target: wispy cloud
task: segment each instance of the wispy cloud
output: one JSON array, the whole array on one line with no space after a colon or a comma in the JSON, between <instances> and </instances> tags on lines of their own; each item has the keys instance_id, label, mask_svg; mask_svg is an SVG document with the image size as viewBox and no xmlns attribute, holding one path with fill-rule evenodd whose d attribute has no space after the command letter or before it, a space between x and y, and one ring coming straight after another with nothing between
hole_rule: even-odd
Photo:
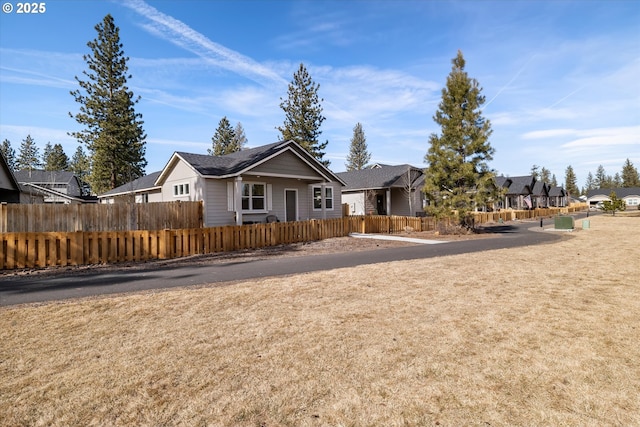
<instances>
[{"instance_id":1,"label":"wispy cloud","mask_svg":"<svg viewBox=\"0 0 640 427\"><path fill-rule=\"evenodd\" d=\"M82 55L65 54L46 51L24 50L0 48L0 54L3 59L3 65L0 66L0 81L7 83L69 89L77 85L75 80L58 76L64 75L65 76L74 75L71 64L81 63L82 59Z\"/></svg>"},{"instance_id":2,"label":"wispy cloud","mask_svg":"<svg viewBox=\"0 0 640 427\"><path fill-rule=\"evenodd\" d=\"M143 29L156 36L162 38L199 56L214 65L263 84L267 83L286 84L286 81L272 70L246 56L227 48L211 40L182 22L159 11L141 0L127 0L123 4L151 22L142 25Z\"/></svg>"}]
</instances>

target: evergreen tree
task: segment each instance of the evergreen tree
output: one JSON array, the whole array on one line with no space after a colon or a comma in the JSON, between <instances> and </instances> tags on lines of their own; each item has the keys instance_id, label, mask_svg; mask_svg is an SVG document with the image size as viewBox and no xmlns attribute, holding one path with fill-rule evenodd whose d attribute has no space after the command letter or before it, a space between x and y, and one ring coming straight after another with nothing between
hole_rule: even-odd
<instances>
[{"instance_id":1,"label":"evergreen tree","mask_svg":"<svg viewBox=\"0 0 640 427\"><path fill-rule=\"evenodd\" d=\"M584 192L598 188L595 180L592 173L590 172L589 171L586 179L585 186L586 191Z\"/></svg>"},{"instance_id":2,"label":"evergreen tree","mask_svg":"<svg viewBox=\"0 0 640 427\"><path fill-rule=\"evenodd\" d=\"M539 166L534 164L531 168L530 174L535 180L539 180L540 175L539 170L540 167Z\"/></svg>"},{"instance_id":3,"label":"evergreen tree","mask_svg":"<svg viewBox=\"0 0 640 427\"><path fill-rule=\"evenodd\" d=\"M619 173L616 173L613 178L612 183L612 188L618 188L622 187L622 179Z\"/></svg>"},{"instance_id":4,"label":"evergreen tree","mask_svg":"<svg viewBox=\"0 0 640 427\"><path fill-rule=\"evenodd\" d=\"M555 174L553 174L551 180L550 185L553 187L557 187L558 185L557 179Z\"/></svg>"},{"instance_id":5,"label":"evergreen tree","mask_svg":"<svg viewBox=\"0 0 640 427\"><path fill-rule=\"evenodd\" d=\"M624 211L626 208L626 204L624 200L617 197L616 191L611 191L609 196L610 200L603 201L603 212L611 212L615 216L615 211Z\"/></svg>"},{"instance_id":6,"label":"evergreen tree","mask_svg":"<svg viewBox=\"0 0 640 427\"><path fill-rule=\"evenodd\" d=\"M207 150L210 155L219 156L239 151L239 149L236 145L236 136L234 130L231 126L226 116L221 119L213 137L212 138L212 148Z\"/></svg>"},{"instance_id":7,"label":"evergreen tree","mask_svg":"<svg viewBox=\"0 0 640 427\"><path fill-rule=\"evenodd\" d=\"M9 140L5 139L0 146L0 150L4 156L8 166L12 171L16 171L16 154L14 149L13 149Z\"/></svg>"},{"instance_id":8,"label":"evergreen tree","mask_svg":"<svg viewBox=\"0 0 640 427\"><path fill-rule=\"evenodd\" d=\"M53 150L53 147L49 141L45 145L42 156L42 163L44 166L45 171L46 169L47 159L51 154Z\"/></svg>"},{"instance_id":9,"label":"evergreen tree","mask_svg":"<svg viewBox=\"0 0 640 427\"><path fill-rule=\"evenodd\" d=\"M89 156L85 153L81 145L79 145L70 162L68 170L74 173L74 174L81 182L83 186L83 195L88 195L91 193L90 188L88 181L90 170L90 160Z\"/></svg>"},{"instance_id":10,"label":"evergreen tree","mask_svg":"<svg viewBox=\"0 0 640 427\"><path fill-rule=\"evenodd\" d=\"M64 171L68 170L69 166L69 158L65 153L61 144L56 144L52 146L49 141L45 147L43 157L44 169L48 171Z\"/></svg>"},{"instance_id":11,"label":"evergreen tree","mask_svg":"<svg viewBox=\"0 0 640 427\"><path fill-rule=\"evenodd\" d=\"M548 185L550 185L551 177L551 172L547 169L544 167L541 168L540 177L540 181L547 184Z\"/></svg>"},{"instance_id":12,"label":"evergreen tree","mask_svg":"<svg viewBox=\"0 0 640 427\"><path fill-rule=\"evenodd\" d=\"M319 128L325 119L322 113L323 109L321 104L324 100L319 98L318 94L319 84L315 84L302 63L294 75L293 80L288 87L288 97L285 101L281 98L280 106L285 114L285 120L283 125L277 128L281 133L281 140L285 141L292 140L299 144L318 160L326 166L331 162L324 160L324 150L329 142L320 143L319 138L322 132Z\"/></svg>"},{"instance_id":13,"label":"evergreen tree","mask_svg":"<svg viewBox=\"0 0 640 427\"><path fill-rule=\"evenodd\" d=\"M33 170L38 169L43 166L40 161L40 157L39 150L31 136L27 135L26 139L23 140L20 147L18 156L16 160L16 166L17 170Z\"/></svg>"},{"instance_id":14,"label":"evergreen tree","mask_svg":"<svg viewBox=\"0 0 640 427\"><path fill-rule=\"evenodd\" d=\"M350 146L350 151L347 157L348 162L346 165L347 171L360 170L364 169L369 162L371 157L371 155L368 150L366 139L361 123L357 123L354 128Z\"/></svg>"},{"instance_id":15,"label":"evergreen tree","mask_svg":"<svg viewBox=\"0 0 640 427\"><path fill-rule=\"evenodd\" d=\"M570 195L574 196L578 196L580 193L577 184L577 179L574 170L570 164L565 171L565 183L564 188Z\"/></svg>"},{"instance_id":16,"label":"evergreen tree","mask_svg":"<svg viewBox=\"0 0 640 427\"><path fill-rule=\"evenodd\" d=\"M235 138L234 139L234 144L236 151L244 150L248 142L244 129L241 123L239 121L234 129Z\"/></svg>"},{"instance_id":17,"label":"evergreen tree","mask_svg":"<svg viewBox=\"0 0 640 427\"><path fill-rule=\"evenodd\" d=\"M481 95L482 89L476 79L470 78L464 70L465 62L462 54L459 50L452 62L452 69L447 79L446 87L442 91L442 99L433 119L441 128L441 135L431 134L429 138L430 147L425 157L428 166L425 175L425 193L431 202L428 211L437 216L452 216L452 211L457 210L461 221L466 223L468 212L477 207L483 207L498 195L494 184L495 172L489 168L488 163L492 158L494 151L489 142L489 137L492 132L490 124L481 114L481 108L485 101L485 97Z\"/></svg>"},{"instance_id":18,"label":"evergreen tree","mask_svg":"<svg viewBox=\"0 0 640 427\"><path fill-rule=\"evenodd\" d=\"M605 188L611 188L611 184L612 180L611 177L606 175L606 171L602 165L599 165L597 169L595 178L596 188L600 189Z\"/></svg>"},{"instance_id":19,"label":"evergreen tree","mask_svg":"<svg viewBox=\"0 0 640 427\"><path fill-rule=\"evenodd\" d=\"M126 87L129 78L127 62L129 58L125 56L120 42L119 29L115 24L112 16L108 14L95 28L98 34L96 39L86 44L92 51L90 55L83 55L90 71L82 71L88 80L82 80L76 76L80 89L70 92L80 105L80 112L75 115L70 114L85 129L70 134L86 145L91 157L91 171L89 179L95 192L100 193L116 187L142 176L147 163L145 159L145 135L142 126L142 115L135 112L134 106L140 100Z\"/></svg>"},{"instance_id":20,"label":"evergreen tree","mask_svg":"<svg viewBox=\"0 0 640 427\"><path fill-rule=\"evenodd\" d=\"M640 187L640 176L638 171L630 160L631 159L627 158L623 166L622 171L622 187Z\"/></svg>"}]
</instances>

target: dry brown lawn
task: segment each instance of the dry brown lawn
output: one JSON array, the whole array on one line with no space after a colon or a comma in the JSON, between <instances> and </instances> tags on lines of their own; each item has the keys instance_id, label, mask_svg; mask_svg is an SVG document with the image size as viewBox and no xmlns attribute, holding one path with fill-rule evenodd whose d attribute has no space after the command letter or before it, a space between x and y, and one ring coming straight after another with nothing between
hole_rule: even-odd
<instances>
[{"instance_id":1,"label":"dry brown lawn","mask_svg":"<svg viewBox=\"0 0 640 427\"><path fill-rule=\"evenodd\" d=\"M8 426L32 425L269 426L640 426L640 286L638 278L640 255L640 218L592 216L590 229L568 233L557 243L516 249L375 265L233 284L229 286L185 289L0 309L0 424Z\"/></svg>"}]
</instances>

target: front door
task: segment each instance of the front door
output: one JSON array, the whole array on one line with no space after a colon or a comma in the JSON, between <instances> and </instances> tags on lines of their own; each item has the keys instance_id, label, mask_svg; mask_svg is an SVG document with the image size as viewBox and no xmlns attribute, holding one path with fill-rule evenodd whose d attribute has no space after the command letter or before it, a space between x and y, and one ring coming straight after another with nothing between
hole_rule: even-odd
<instances>
[{"instance_id":1,"label":"front door","mask_svg":"<svg viewBox=\"0 0 640 427\"><path fill-rule=\"evenodd\" d=\"M376 197L376 206L377 214L380 215L386 215L385 206L385 196L383 195L378 194Z\"/></svg>"},{"instance_id":2,"label":"front door","mask_svg":"<svg viewBox=\"0 0 640 427\"><path fill-rule=\"evenodd\" d=\"M293 189L285 189L285 221L297 221L297 190Z\"/></svg>"}]
</instances>

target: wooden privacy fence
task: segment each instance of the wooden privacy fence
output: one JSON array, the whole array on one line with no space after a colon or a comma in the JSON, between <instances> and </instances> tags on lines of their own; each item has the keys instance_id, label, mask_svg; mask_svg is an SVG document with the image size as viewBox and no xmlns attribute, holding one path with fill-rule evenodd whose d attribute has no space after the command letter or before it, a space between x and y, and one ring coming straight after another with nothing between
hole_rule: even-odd
<instances>
[{"instance_id":1,"label":"wooden privacy fence","mask_svg":"<svg viewBox=\"0 0 640 427\"><path fill-rule=\"evenodd\" d=\"M0 233L0 269L16 269L55 266L68 266L178 258L188 256L266 247L346 236L352 233L392 233L404 231L408 227L416 231L434 230L439 224L433 217L367 216L350 216L336 219L202 228L190 228L136 231L96 231ZM476 214L476 223L504 220L534 218L533 213L543 216L570 212L552 209L531 211L508 211L486 214Z\"/></svg>"},{"instance_id":2,"label":"wooden privacy fence","mask_svg":"<svg viewBox=\"0 0 640 427\"><path fill-rule=\"evenodd\" d=\"M197 228L203 226L203 206L201 202L160 202L143 204L137 203L95 204L0 204L0 232L64 232L87 231L115 231L177 229L186 228Z\"/></svg>"},{"instance_id":3,"label":"wooden privacy fence","mask_svg":"<svg viewBox=\"0 0 640 427\"><path fill-rule=\"evenodd\" d=\"M265 247L345 236L349 234L349 221L341 219L313 220L308 221L201 228L131 231L83 232L0 233L0 269L13 269L56 266L68 266L175 258L187 256Z\"/></svg>"}]
</instances>

